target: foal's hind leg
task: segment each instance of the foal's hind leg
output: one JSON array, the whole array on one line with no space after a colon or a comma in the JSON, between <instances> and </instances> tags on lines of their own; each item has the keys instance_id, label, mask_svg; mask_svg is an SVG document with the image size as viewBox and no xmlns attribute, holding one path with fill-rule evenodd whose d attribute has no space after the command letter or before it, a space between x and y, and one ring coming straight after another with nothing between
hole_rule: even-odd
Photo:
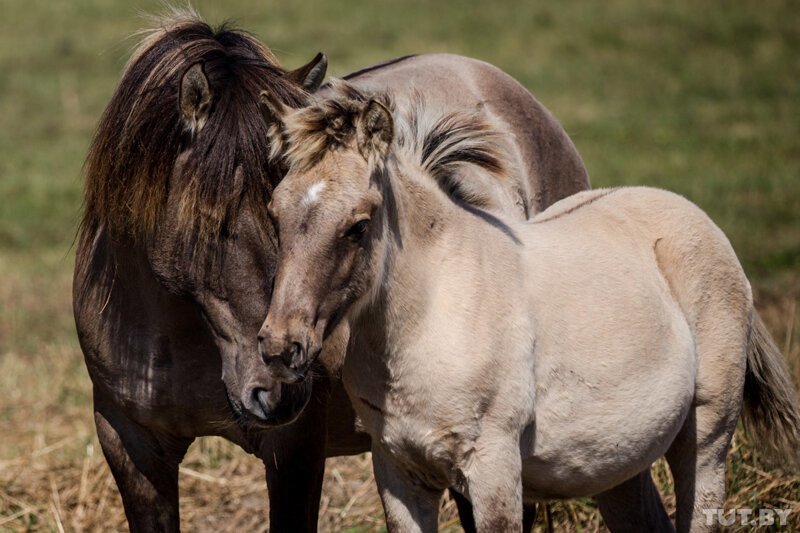
<instances>
[{"instance_id":1,"label":"foal's hind leg","mask_svg":"<svg viewBox=\"0 0 800 533\"><path fill-rule=\"evenodd\" d=\"M179 438L163 435L158 435L128 418L116 406L100 397L95 393L95 421L99 440L105 456L119 489L131 532L179 531L178 476L178 466L193 439Z\"/></svg>"},{"instance_id":2,"label":"foal's hind leg","mask_svg":"<svg viewBox=\"0 0 800 533\"><path fill-rule=\"evenodd\" d=\"M606 524L612 532L666 532L675 531L663 506L661 498L648 469L627 481L597 496L600 512Z\"/></svg>"},{"instance_id":3,"label":"foal's hind leg","mask_svg":"<svg viewBox=\"0 0 800 533\"><path fill-rule=\"evenodd\" d=\"M719 525L712 517L717 516L711 510L723 508L725 496L725 466L726 454L738 419L738 410L733 413L720 417L715 406L711 404L694 407L681 431L666 455L674 479L676 498L676 527L678 532L715 531L719 529Z\"/></svg>"},{"instance_id":4,"label":"foal's hind leg","mask_svg":"<svg viewBox=\"0 0 800 533\"><path fill-rule=\"evenodd\" d=\"M708 342L701 336L697 341L698 365L695 400L685 423L666 455L674 479L676 498L676 527L679 532L692 531L716 531L720 526L711 518L712 510L722 508L725 497L725 478L726 456L741 409L745 364L744 347L734 338L729 342Z\"/></svg>"}]
</instances>

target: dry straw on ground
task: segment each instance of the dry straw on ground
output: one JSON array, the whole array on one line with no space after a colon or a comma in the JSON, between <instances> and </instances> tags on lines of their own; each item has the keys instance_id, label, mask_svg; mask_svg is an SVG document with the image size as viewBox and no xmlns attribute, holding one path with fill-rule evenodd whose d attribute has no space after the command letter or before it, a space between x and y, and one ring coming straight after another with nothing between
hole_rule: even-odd
<instances>
[{"instance_id":1,"label":"dry straw on ground","mask_svg":"<svg viewBox=\"0 0 800 533\"><path fill-rule=\"evenodd\" d=\"M92 424L88 382L76 347L49 348L34 359L21 354L8 353L0 362L0 405L4 411L0 424L0 530L91 531L125 530L126 523L115 484L99 449ZM204 438L194 443L181 468L181 518L186 531L267 531L267 497L262 464L229 443L217 438ZM372 476L369 455L328 460L320 514L321 531L381 531L383 526L382 512ZM791 508L789 530L800 528L800 478L762 467L758 462L743 433L738 432L729 455L728 508ZM789 356L795 376L800 378L800 320L796 297L762 297L765 318ZM604 527L590 499L552 503L553 518L558 531L603 531ZM652 468L670 513L675 509L668 468L661 461ZM440 524L443 531L458 531L458 521L453 502L443 500ZM541 510L537 526L540 531L547 530Z\"/></svg>"}]
</instances>

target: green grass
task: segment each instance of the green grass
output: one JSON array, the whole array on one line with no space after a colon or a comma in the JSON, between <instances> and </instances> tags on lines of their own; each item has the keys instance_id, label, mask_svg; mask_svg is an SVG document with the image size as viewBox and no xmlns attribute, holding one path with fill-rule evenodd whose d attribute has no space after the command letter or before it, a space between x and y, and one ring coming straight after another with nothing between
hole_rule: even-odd
<instances>
[{"instance_id":1,"label":"green grass","mask_svg":"<svg viewBox=\"0 0 800 533\"><path fill-rule=\"evenodd\" d=\"M561 120L584 156L595 186L649 184L681 192L705 208L730 236L748 272L758 281L769 282L800 266L800 75L800 11L793 2L694 3L617 0L602 3L560 2L558 6L524 1L488 2L377 1L373 2L200 2L198 8L211 20L233 19L272 46L287 66L298 66L319 49L328 52L335 76L388 57L415 52L448 51L479 57L504 68L534 92ZM137 12L160 10L159 3L97 1L56 2L5 0L4 18L10 22L0 37L0 195L0 249L4 254L70 246L79 210L81 164L95 123L108 99L134 41L125 38L144 24Z\"/></svg>"},{"instance_id":2,"label":"green grass","mask_svg":"<svg viewBox=\"0 0 800 533\"><path fill-rule=\"evenodd\" d=\"M596 187L630 184L652 185L680 192L703 207L729 236L761 299L769 304L767 320L787 353L797 355L797 302L800 297L800 4L791 0L721 2L611 0L604 2L460 1L400 0L291 2L274 0L213 2L198 0L195 6L212 22L231 18L269 44L288 68L302 64L320 49L329 55L331 75L339 75L383 59L410 53L445 51L475 56L495 64L519 79L561 120L583 156ZM106 0L3 0L0 39L0 281L0 431L13 437L0 439L0 469L56 437L55 425L74 425L78 439L53 464L81 469L92 434L89 385L81 365L70 309L71 248L80 214L82 163L94 128L135 42L127 37L146 23L137 14L162 9L156 1L129 2ZM196 452L200 466L226 470L239 455L220 446ZM749 495L753 473L736 463L729 493ZM48 523L48 502L25 501L45 513L24 515L29 524ZM3 493L27 494L0 474L0 517L5 516ZM589 511L579 505L561 508L565 516L583 519Z\"/></svg>"}]
</instances>

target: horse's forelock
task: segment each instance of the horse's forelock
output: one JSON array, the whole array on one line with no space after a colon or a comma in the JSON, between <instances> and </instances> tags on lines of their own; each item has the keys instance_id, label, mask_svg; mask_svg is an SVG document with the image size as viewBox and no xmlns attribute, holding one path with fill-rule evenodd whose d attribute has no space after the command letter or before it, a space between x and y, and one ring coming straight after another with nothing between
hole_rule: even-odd
<instances>
[{"instance_id":1,"label":"horse's forelock","mask_svg":"<svg viewBox=\"0 0 800 533\"><path fill-rule=\"evenodd\" d=\"M285 78L285 73L269 50L249 34L224 26L216 30L194 15L182 13L160 23L159 28L146 37L133 55L114 94L101 119L86 161L84 230L104 224L113 235L143 239L151 235L166 201L168 183L178 156L190 142L192 155L175 181L180 195L177 221L184 233L194 232L193 242L206 242L218 234L222 225L235 213L244 198L262 201L270 193L275 180L267 162L268 126L259 107L259 93L269 91L286 104L294 107L304 104L308 96L300 87ZM182 122L178 103L180 80L186 69L198 62L202 63L212 91L212 109L205 126L191 140Z\"/></svg>"}]
</instances>

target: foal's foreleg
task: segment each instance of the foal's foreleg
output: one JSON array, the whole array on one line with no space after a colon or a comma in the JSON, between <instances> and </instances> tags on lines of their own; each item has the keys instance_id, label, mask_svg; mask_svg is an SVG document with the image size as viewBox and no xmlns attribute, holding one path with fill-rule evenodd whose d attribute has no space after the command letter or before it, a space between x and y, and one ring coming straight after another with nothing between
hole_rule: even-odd
<instances>
[{"instance_id":1,"label":"foal's foreleg","mask_svg":"<svg viewBox=\"0 0 800 533\"><path fill-rule=\"evenodd\" d=\"M158 434L132 421L111 402L104 399L95 392L95 422L100 443L121 495L130 531L134 532L169 531L179 531L178 476L178 466L193 439Z\"/></svg>"},{"instance_id":2,"label":"foal's foreleg","mask_svg":"<svg viewBox=\"0 0 800 533\"><path fill-rule=\"evenodd\" d=\"M465 473L469 495L473 506L476 529L479 533L498 532L522 533L523 512L521 470L521 460L519 446L516 441L502 442L495 440L477 448L472 462Z\"/></svg>"},{"instance_id":3,"label":"foal's foreleg","mask_svg":"<svg viewBox=\"0 0 800 533\"><path fill-rule=\"evenodd\" d=\"M381 449L380 445L373 443L372 456L374 473L385 514L387 528L390 533L432 533L437 531L438 506L442 491L429 488L411 478L408 472L397 465L385 451Z\"/></svg>"}]
</instances>

